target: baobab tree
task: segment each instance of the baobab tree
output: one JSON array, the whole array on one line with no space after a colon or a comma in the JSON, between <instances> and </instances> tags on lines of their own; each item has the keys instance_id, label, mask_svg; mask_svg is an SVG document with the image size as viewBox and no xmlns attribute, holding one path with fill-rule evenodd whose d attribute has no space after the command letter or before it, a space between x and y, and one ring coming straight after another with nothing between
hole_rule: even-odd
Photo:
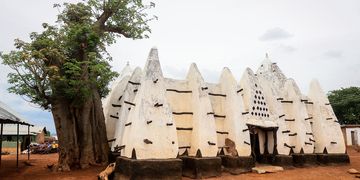
<instances>
[{"instance_id":1,"label":"baobab tree","mask_svg":"<svg viewBox=\"0 0 360 180\"><path fill-rule=\"evenodd\" d=\"M109 149L106 136L105 122L102 108L101 100L108 92L107 84L118 74L111 70L109 63L111 59L105 48L114 43L117 38L122 37L136 39L147 38L150 31L148 22L154 20L157 16L150 16L146 10L153 8L155 4L144 5L141 0L89 0L74 4L66 3L62 5L57 4L53 6L59 9L58 21L53 25L42 23L44 30L40 33L30 33L30 42L15 39L15 50L1 55L4 64L10 67L14 71L8 75L8 80L11 85L9 92L27 97L29 101L52 113L59 142L59 153L58 170L67 171L75 167L85 168L93 164L107 164Z\"/></svg>"}]
</instances>

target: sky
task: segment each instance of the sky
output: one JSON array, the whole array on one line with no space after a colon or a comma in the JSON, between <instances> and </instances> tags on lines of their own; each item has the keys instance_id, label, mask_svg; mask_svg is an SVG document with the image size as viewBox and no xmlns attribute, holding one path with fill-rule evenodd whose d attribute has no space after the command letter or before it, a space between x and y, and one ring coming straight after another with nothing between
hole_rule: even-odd
<instances>
[{"instance_id":1,"label":"sky","mask_svg":"<svg viewBox=\"0 0 360 180\"><path fill-rule=\"evenodd\" d=\"M152 47L157 47L163 71L165 77L180 79L184 79L191 62L196 63L206 81L211 82L217 82L223 67L228 67L239 81L247 66L256 71L268 52L270 60L277 63L286 76L295 79L303 94L307 94L310 82L314 78L318 79L325 92L343 87L360 86L360 1L356 0L299 0L295 1L281 0L225 0L221 1L209 0L157 0L156 7L148 13L158 16L158 20L150 23L152 31L149 39L137 40L119 38L115 44L107 48L114 59L111 63L114 71L120 71L128 60L133 69L137 66L144 67L147 56ZM29 33L41 31L42 22L54 23L58 10L52 7L54 3L63 3L59 0L38 0L34 1L22 0L2 1L0 8L0 51L7 52L14 49L13 41L16 37L27 41ZM8 93L7 74L12 70L1 64L0 69L0 100L15 110L34 124L46 126L53 134L55 130L51 113L40 109L36 105L26 102L23 97Z\"/></svg>"}]
</instances>

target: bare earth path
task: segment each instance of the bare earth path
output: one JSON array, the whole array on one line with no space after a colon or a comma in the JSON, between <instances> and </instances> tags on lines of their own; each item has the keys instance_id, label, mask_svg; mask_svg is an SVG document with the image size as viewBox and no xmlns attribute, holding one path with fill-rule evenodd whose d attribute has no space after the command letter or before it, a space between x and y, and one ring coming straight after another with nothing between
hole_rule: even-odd
<instances>
[{"instance_id":1,"label":"bare earth path","mask_svg":"<svg viewBox=\"0 0 360 180\"><path fill-rule=\"evenodd\" d=\"M47 168L47 164L55 164L57 160L57 154L48 154L46 155L31 155L31 163L34 166L26 166L23 162L27 159L27 155L20 155L19 170L17 171L15 167L15 155L6 155L2 156L2 163L0 169L0 180L20 180L25 179L40 180L44 179L53 180L63 179L68 180L76 180L87 179L85 180L97 179L96 175L105 167L94 167L84 170L76 170L69 172L50 172ZM325 180L334 179L354 179L355 176L347 173L347 169L354 168L360 170L360 153L349 148L348 152L350 156L351 164L347 165L333 166L322 166L302 168L287 169L282 172L267 174L248 173L235 176L225 173L223 173L221 177L215 178L211 178L208 180L222 179L226 180L247 179L268 179L272 180L303 179Z\"/></svg>"},{"instance_id":2,"label":"bare earth path","mask_svg":"<svg viewBox=\"0 0 360 180\"><path fill-rule=\"evenodd\" d=\"M347 169L354 168L360 171L360 153L353 150L347 150L350 156L350 161L352 162L348 165L323 166L311 167L301 168L285 169L284 171L275 173L267 174L260 174L252 173L242 174L237 176L233 176L229 174L223 174L221 178L217 179L231 180L240 179L254 179L285 180L289 180L287 179L296 180L304 180L302 179L311 180L332 180L355 179L355 175L347 174ZM213 180L218 178L209 178Z\"/></svg>"}]
</instances>

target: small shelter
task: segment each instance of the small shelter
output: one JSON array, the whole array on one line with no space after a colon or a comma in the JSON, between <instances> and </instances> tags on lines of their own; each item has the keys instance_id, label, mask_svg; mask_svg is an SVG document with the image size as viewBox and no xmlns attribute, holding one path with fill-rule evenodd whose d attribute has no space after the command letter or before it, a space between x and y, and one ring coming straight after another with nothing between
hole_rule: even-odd
<instances>
[{"instance_id":1,"label":"small shelter","mask_svg":"<svg viewBox=\"0 0 360 180\"><path fill-rule=\"evenodd\" d=\"M9 107L2 102L0 100L0 166L1 168L2 145L4 128L6 128L5 124L6 125L11 124L16 126L16 143L17 141L16 150L16 161L17 161L16 165L18 168L19 150L20 129L20 125L23 126L27 127L27 134L29 138L30 136L30 126L34 126L30 124L23 118L22 118L14 111ZM28 159L30 159L30 153L28 153Z\"/></svg>"},{"instance_id":2,"label":"small shelter","mask_svg":"<svg viewBox=\"0 0 360 180\"><path fill-rule=\"evenodd\" d=\"M43 126L30 126L30 134L28 131L28 127L26 126L20 126L19 128L20 144L20 150L21 152L25 150L31 143L35 143L42 144L45 142L46 128ZM3 136L2 141L3 139L3 151L6 151L11 153L15 153L16 151L16 146L15 146L17 139L17 125L15 124L5 124L3 128Z\"/></svg>"},{"instance_id":3,"label":"small shelter","mask_svg":"<svg viewBox=\"0 0 360 180\"><path fill-rule=\"evenodd\" d=\"M349 125L342 125L341 128L344 136L345 142L347 146L360 146L360 124L353 124Z\"/></svg>"}]
</instances>

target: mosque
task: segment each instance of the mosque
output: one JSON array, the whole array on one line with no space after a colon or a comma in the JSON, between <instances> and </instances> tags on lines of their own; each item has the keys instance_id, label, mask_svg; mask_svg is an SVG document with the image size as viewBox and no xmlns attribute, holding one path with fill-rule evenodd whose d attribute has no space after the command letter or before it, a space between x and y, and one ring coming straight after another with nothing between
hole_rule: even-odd
<instances>
[{"instance_id":1,"label":"mosque","mask_svg":"<svg viewBox=\"0 0 360 180\"><path fill-rule=\"evenodd\" d=\"M257 162L285 166L301 166L312 164L349 163L349 159L340 126L327 97L315 79L310 84L309 92L305 95L301 92L294 80L286 77L275 63L271 62L267 56L255 73L249 67L244 72L240 81L236 80L228 68L223 68L218 84L205 82L196 65L192 64L185 79L180 80L167 78L163 76L158 55L158 49L154 48L150 51L144 70L138 67L133 70L127 65L113 85L110 93L104 101L104 113L106 120L107 135L112 152L119 155L116 161L116 177L120 178L141 179L152 178L179 179L183 176L194 178L202 178L220 176L222 170L235 174L251 171Z\"/></svg>"}]
</instances>

